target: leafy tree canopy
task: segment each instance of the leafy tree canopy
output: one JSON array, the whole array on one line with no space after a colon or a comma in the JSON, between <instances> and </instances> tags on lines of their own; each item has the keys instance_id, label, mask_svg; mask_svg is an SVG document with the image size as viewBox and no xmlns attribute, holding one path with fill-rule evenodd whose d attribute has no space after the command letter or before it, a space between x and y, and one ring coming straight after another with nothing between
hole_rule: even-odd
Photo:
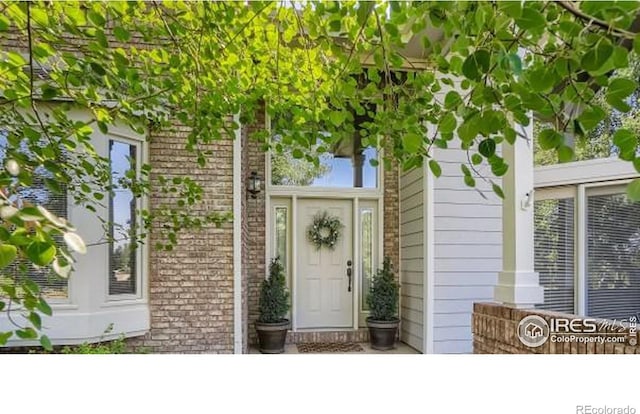
<instances>
[{"instance_id":1,"label":"leafy tree canopy","mask_svg":"<svg viewBox=\"0 0 640 414\"><path fill-rule=\"evenodd\" d=\"M107 160L98 156L89 139L95 129L106 133L116 122L134 127L168 128L176 121L193 128L185 144L202 166L212 154L206 145L229 135L236 126L228 117L239 112L242 123L250 123L263 104L272 120L272 131L283 138L273 143L267 130L254 135L265 147L280 153L293 146L292 156L318 164L318 157L342 139L353 136L357 125L363 146L385 147L385 161L397 158L405 169L420 165L433 147L450 147L455 134L470 153L469 163L461 167L468 185L476 185L476 165L488 164L493 175L502 176L509 169L496 147L526 138L514 124L529 125L531 111L550 125L538 134L541 148L556 151L560 161L573 159L573 149L565 143L565 132L586 137L606 116L595 98L600 92L607 104L624 114L632 110L627 98L637 89L637 79L624 69L640 51L638 2L486 2L319 2L138 2L2 2L0 8L0 123L7 135L4 154L5 169L0 174L4 231L0 231L0 265L8 266L17 256L64 273L72 258L54 243L53 235L61 234L72 250L84 250L69 224L33 206L20 204L14 196L30 186L37 168L42 168L53 178L46 181L52 192L64 183L76 200L91 209L104 196L94 188L110 188ZM192 178L159 179L153 184L179 195L180 205L141 213L146 222L163 221L169 249L179 229L225 221L224 211L202 218L189 213L203 191ZM38 312L50 312L36 289L23 282L20 295L8 285L1 286L6 297L25 306L31 325L39 327ZM636 132L622 125L611 137L622 158L638 165ZM148 192L151 167L144 165L142 177L125 183L139 196ZM69 119L69 107L80 107L92 113L88 121ZM640 199L640 181L629 186L633 199ZM437 177L441 172L437 161L430 158L428 165ZM34 337L34 333L23 328L19 335Z\"/></svg>"}]
</instances>

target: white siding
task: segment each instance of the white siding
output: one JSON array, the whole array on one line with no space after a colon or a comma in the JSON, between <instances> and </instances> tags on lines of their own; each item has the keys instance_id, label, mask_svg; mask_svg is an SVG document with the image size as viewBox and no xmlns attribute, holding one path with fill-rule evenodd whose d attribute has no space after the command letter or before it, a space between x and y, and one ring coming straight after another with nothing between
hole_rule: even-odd
<instances>
[{"instance_id":1,"label":"white siding","mask_svg":"<svg viewBox=\"0 0 640 414\"><path fill-rule=\"evenodd\" d=\"M424 198L423 194L425 182L423 168L417 168L402 175L400 182L400 213L401 277L401 288L400 311L402 321L400 334L402 341L419 350L424 352L423 345L423 302L424 264L424 242L425 238L424 227Z\"/></svg>"},{"instance_id":2,"label":"white siding","mask_svg":"<svg viewBox=\"0 0 640 414\"><path fill-rule=\"evenodd\" d=\"M471 313L474 302L493 300L493 290L497 280L497 275L502 266L501 257L501 246L502 214L500 201L493 193L490 185L476 177L477 188L483 192L486 199L475 190L464 185L460 164L468 162L466 151L460 150L458 142L453 142L450 149L437 149L434 154L434 158L439 161L442 169L442 176L434 180L434 249L435 255L433 332L434 336L434 353L472 353ZM488 166L482 164L480 169L481 173L491 176Z\"/></svg>"}]
</instances>

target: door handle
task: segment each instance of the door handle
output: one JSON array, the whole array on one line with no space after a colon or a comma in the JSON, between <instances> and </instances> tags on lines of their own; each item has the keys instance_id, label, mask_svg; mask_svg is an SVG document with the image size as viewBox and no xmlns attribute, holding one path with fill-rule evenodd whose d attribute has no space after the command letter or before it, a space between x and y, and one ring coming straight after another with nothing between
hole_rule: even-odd
<instances>
[{"instance_id":1,"label":"door handle","mask_svg":"<svg viewBox=\"0 0 640 414\"><path fill-rule=\"evenodd\" d=\"M351 292L352 280L352 270L351 265L352 267L352 262L353 261L349 260L347 262L347 267L348 285L348 292Z\"/></svg>"}]
</instances>

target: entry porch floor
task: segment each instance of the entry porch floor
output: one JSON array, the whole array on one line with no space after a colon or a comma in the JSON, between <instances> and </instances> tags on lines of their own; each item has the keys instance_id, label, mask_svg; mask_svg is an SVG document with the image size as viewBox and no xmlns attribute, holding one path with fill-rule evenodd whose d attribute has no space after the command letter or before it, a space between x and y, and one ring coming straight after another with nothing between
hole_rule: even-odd
<instances>
[{"instance_id":1,"label":"entry porch floor","mask_svg":"<svg viewBox=\"0 0 640 414\"><path fill-rule=\"evenodd\" d=\"M369 343L358 343L363 348L364 352L350 352L346 353L324 352L320 352L321 354L332 355L346 355L344 354L353 355L376 354L419 354L420 352L401 342L397 342L394 349L387 351L380 351L372 349ZM285 344L285 354L294 354L311 355L314 353L301 353L299 352L296 344ZM249 348L249 354L261 354L255 345Z\"/></svg>"}]
</instances>

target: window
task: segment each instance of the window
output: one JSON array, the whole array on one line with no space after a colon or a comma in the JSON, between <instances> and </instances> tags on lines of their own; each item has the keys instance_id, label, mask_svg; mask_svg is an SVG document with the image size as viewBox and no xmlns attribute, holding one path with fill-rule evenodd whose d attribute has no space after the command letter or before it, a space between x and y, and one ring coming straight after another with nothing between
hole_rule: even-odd
<instances>
[{"instance_id":1,"label":"window","mask_svg":"<svg viewBox=\"0 0 640 414\"><path fill-rule=\"evenodd\" d=\"M67 191L66 186L59 183L56 184L57 191L53 191L46 183L54 178L51 173L43 167L39 167L34 172L33 182L29 188L21 187L16 199L23 203L30 203L36 205L41 205L58 217L68 218ZM58 276L48 268L40 268L28 263L27 273L29 278L38 284L44 297L52 300L67 299L68 295L68 280ZM7 136L6 132L0 130L0 169L4 164L6 154ZM22 260L17 260L4 271L15 277L22 274L20 268L26 262ZM20 152L27 156L33 156L25 145L21 145ZM60 244L64 244L61 236L56 236L56 241ZM0 282L2 277L0 274Z\"/></svg>"},{"instance_id":2,"label":"window","mask_svg":"<svg viewBox=\"0 0 640 414\"><path fill-rule=\"evenodd\" d=\"M361 309L368 312L369 308L366 299L371 286L371 281L374 270L374 228L373 224L374 212L372 208L362 208L360 211L360 229L361 233L360 244L360 255L361 263L360 267L362 292L361 297Z\"/></svg>"},{"instance_id":3,"label":"window","mask_svg":"<svg viewBox=\"0 0 640 414\"><path fill-rule=\"evenodd\" d=\"M629 201L624 194L603 194L587 196L587 283L586 296L587 312L589 316L621 320L640 313L640 205Z\"/></svg>"},{"instance_id":4,"label":"window","mask_svg":"<svg viewBox=\"0 0 640 414\"><path fill-rule=\"evenodd\" d=\"M126 188L124 183L136 177L137 146L130 143L110 139L109 146L109 154L111 173L111 178L113 190L109 198L109 237L109 295L116 295L128 294L132 295L137 293L138 277L138 252L136 234L137 229L136 222L136 206L137 200L130 188Z\"/></svg>"},{"instance_id":5,"label":"window","mask_svg":"<svg viewBox=\"0 0 640 414\"><path fill-rule=\"evenodd\" d=\"M539 280L544 289L544 303L536 307L543 309L570 313L574 313L574 278L575 274L574 259L574 198L564 198L535 201L534 215L535 229L534 235L535 255L535 269L539 274Z\"/></svg>"},{"instance_id":6,"label":"window","mask_svg":"<svg viewBox=\"0 0 640 414\"><path fill-rule=\"evenodd\" d=\"M595 185L579 184L570 188L545 190L536 193L535 212L535 267L540 277L540 283L544 288L544 303L539 308L607 319L625 320L640 313L640 204L629 201L626 196L624 185ZM567 192L584 195L567 197ZM577 200L585 200L581 205Z\"/></svg>"},{"instance_id":7,"label":"window","mask_svg":"<svg viewBox=\"0 0 640 414\"><path fill-rule=\"evenodd\" d=\"M377 160L377 151L371 147L363 148L358 144L351 142L337 145L331 151L325 152L319 157L320 163L316 165L303 158L295 158L292 151L285 150L280 153L273 153L271 159L271 181L272 185L351 188L378 188L377 167L372 165L372 160Z\"/></svg>"},{"instance_id":8,"label":"window","mask_svg":"<svg viewBox=\"0 0 640 414\"><path fill-rule=\"evenodd\" d=\"M287 272L287 266L288 262L287 251L287 223L288 225L287 216L287 207L275 207L275 244L276 254L275 256L279 258L285 270L285 275Z\"/></svg>"}]
</instances>

